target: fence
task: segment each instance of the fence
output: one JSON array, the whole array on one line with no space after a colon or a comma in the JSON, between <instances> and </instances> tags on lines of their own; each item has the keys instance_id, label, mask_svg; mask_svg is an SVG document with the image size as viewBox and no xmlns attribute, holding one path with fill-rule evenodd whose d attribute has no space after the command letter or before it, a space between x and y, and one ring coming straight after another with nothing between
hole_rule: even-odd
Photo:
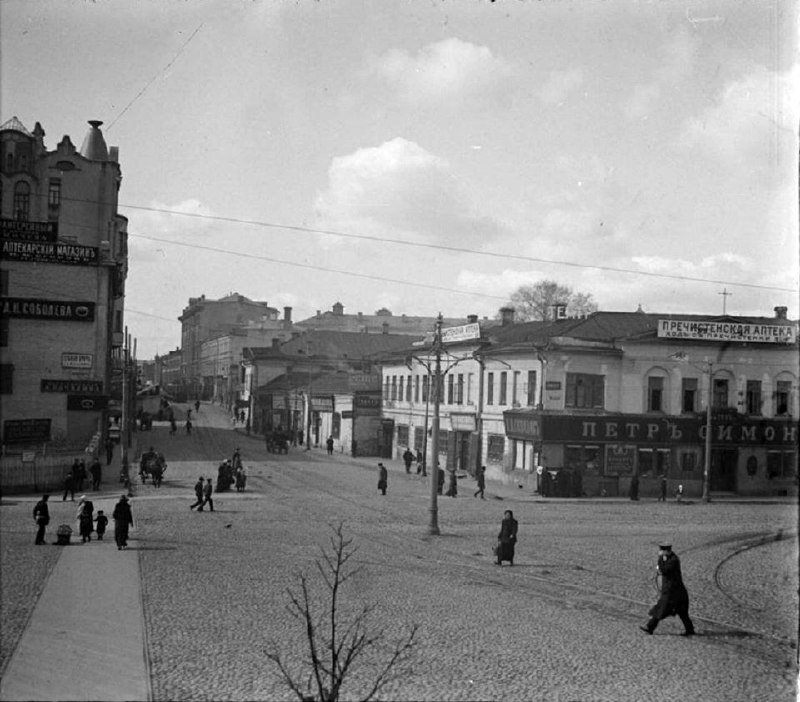
<instances>
[{"instance_id":1,"label":"fence","mask_svg":"<svg viewBox=\"0 0 800 702\"><path fill-rule=\"evenodd\" d=\"M0 457L0 484L3 494L25 492L55 492L63 489L65 477L78 453L42 455L38 454L30 456L32 460L24 460L22 455Z\"/></svg>"}]
</instances>

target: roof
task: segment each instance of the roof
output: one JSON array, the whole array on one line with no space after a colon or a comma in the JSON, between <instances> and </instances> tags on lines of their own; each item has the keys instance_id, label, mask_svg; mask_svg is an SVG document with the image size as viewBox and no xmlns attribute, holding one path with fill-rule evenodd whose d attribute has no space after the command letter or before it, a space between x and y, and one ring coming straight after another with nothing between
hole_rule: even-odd
<instances>
[{"instance_id":1,"label":"roof","mask_svg":"<svg viewBox=\"0 0 800 702\"><path fill-rule=\"evenodd\" d=\"M311 330L300 335L280 346L280 351L284 356L329 357L358 360L390 352L409 346L409 336L401 334L373 334L354 332L319 330Z\"/></svg>"},{"instance_id":2,"label":"roof","mask_svg":"<svg viewBox=\"0 0 800 702\"><path fill-rule=\"evenodd\" d=\"M380 314L338 314L332 311L327 311L297 322L295 326L302 329L381 333L384 328L393 334L420 336L433 331L437 320L437 316L429 316L394 315L385 310L379 310ZM445 327L458 326L470 323L466 316L456 318L444 318L443 323ZM480 323L483 328L500 323L496 320L481 319Z\"/></svg>"},{"instance_id":3,"label":"roof","mask_svg":"<svg viewBox=\"0 0 800 702\"><path fill-rule=\"evenodd\" d=\"M283 374L258 387L257 392L262 395L279 394L297 390L306 391L310 386L312 395L337 394L345 394L351 392L349 378L349 373L338 371L330 371L315 373L293 372L289 374Z\"/></svg>"},{"instance_id":4,"label":"roof","mask_svg":"<svg viewBox=\"0 0 800 702\"><path fill-rule=\"evenodd\" d=\"M0 131L10 130L19 132L29 137L33 136L32 134L22 123L15 115L12 118L8 120L0 126Z\"/></svg>"}]
</instances>

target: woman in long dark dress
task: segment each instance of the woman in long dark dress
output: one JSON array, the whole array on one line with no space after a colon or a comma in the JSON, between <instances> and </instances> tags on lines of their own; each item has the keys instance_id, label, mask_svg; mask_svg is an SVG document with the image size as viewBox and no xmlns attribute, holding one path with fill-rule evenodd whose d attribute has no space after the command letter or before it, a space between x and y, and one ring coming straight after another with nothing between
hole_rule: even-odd
<instances>
[{"instance_id":1,"label":"woman in long dark dress","mask_svg":"<svg viewBox=\"0 0 800 702\"><path fill-rule=\"evenodd\" d=\"M133 519L131 509L126 495L122 495L113 512L112 516L115 522L115 538L118 550L122 550L123 548L127 548L127 542L129 529L133 524Z\"/></svg>"},{"instance_id":2,"label":"woman in long dark dress","mask_svg":"<svg viewBox=\"0 0 800 702\"><path fill-rule=\"evenodd\" d=\"M503 561L508 561L513 566L515 550L515 546L517 539L518 523L511 510L506 510L501 525L500 531L498 535L498 543L496 549L496 561L497 565L501 565Z\"/></svg>"},{"instance_id":3,"label":"woman in long dark dress","mask_svg":"<svg viewBox=\"0 0 800 702\"><path fill-rule=\"evenodd\" d=\"M93 502L86 500L85 495L81 497L77 516L78 518L79 532L83 542L91 541L91 533L93 530Z\"/></svg>"}]
</instances>

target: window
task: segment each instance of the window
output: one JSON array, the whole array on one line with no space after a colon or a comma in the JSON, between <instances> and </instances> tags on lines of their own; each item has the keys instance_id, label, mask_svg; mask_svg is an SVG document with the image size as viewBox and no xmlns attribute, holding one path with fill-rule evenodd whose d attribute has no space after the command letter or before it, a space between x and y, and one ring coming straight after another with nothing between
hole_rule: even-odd
<instances>
[{"instance_id":1,"label":"window","mask_svg":"<svg viewBox=\"0 0 800 702\"><path fill-rule=\"evenodd\" d=\"M537 384L537 371L528 371L527 388L527 406L535 406L536 402L535 403Z\"/></svg>"},{"instance_id":2,"label":"window","mask_svg":"<svg viewBox=\"0 0 800 702\"><path fill-rule=\"evenodd\" d=\"M385 377L384 390L384 399L389 401L390 397L390 379L388 375Z\"/></svg>"},{"instance_id":3,"label":"window","mask_svg":"<svg viewBox=\"0 0 800 702\"><path fill-rule=\"evenodd\" d=\"M406 392L406 400L411 403L412 399L412 375L407 375Z\"/></svg>"},{"instance_id":4,"label":"window","mask_svg":"<svg viewBox=\"0 0 800 702\"><path fill-rule=\"evenodd\" d=\"M514 371L512 378L512 406L518 406L519 404L518 389L519 391L519 382L521 374L519 371Z\"/></svg>"},{"instance_id":5,"label":"window","mask_svg":"<svg viewBox=\"0 0 800 702\"><path fill-rule=\"evenodd\" d=\"M464 375L459 373L457 377L456 390L456 394L455 401L457 405L462 405L464 401Z\"/></svg>"},{"instance_id":6,"label":"window","mask_svg":"<svg viewBox=\"0 0 800 702\"><path fill-rule=\"evenodd\" d=\"M115 313L115 320L114 318L115 326L114 331L118 333L123 333L123 310L116 310Z\"/></svg>"},{"instance_id":7,"label":"window","mask_svg":"<svg viewBox=\"0 0 800 702\"><path fill-rule=\"evenodd\" d=\"M0 347L8 347L9 331L9 319L5 317L0 318Z\"/></svg>"},{"instance_id":8,"label":"window","mask_svg":"<svg viewBox=\"0 0 800 702\"><path fill-rule=\"evenodd\" d=\"M579 471L585 475L598 475L603 474L604 461L601 447L594 445L566 445L564 455L564 464L567 469Z\"/></svg>"},{"instance_id":9,"label":"window","mask_svg":"<svg viewBox=\"0 0 800 702\"><path fill-rule=\"evenodd\" d=\"M604 376L574 373L567 373L566 380L566 394L565 403L566 407L583 408L604 408Z\"/></svg>"},{"instance_id":10,"label":"window","mask_svg":"<svg viewBox=\"0 0 800 702\"><path fill-rule=\"evenodd\" d=\"M663 411L663 403L664 381L663 377L648 377L648 394L647 411L652 412L659 412Z\"/></svg>"},{"instance_id":11,"label":"window","mask_svg":"<svg viewBox=\"0 0 800 702\"><path fill-rule=\"evenodd\" d=\"M494 405L494 373L490 372L487 375L487 386L486 405Z\"/></svg>"},{"instance_id":12,"label":"window","mask_svg":"<svg viewBox=\"0 0 800 702\"><path fill-rule=\"evenodd\" d=\"M61 179L50 179L48 186L48 216L52 219L57 219L61 201Z\"/></svg>"},{"instance_id":13,"label":"window","mask_svg":"<svg viewBox=\"0 0 800 702\"><path fill-rule=\"evenodd\" d=\"M391 383L391 395L390 400L397 400L397 376L392 376Z\"/></svg>"},{"instance_id":14,"label":"window","mask_svg":"<svg viewBox=\"0 0 800 702\"><path fill-rule=\"evenodd\" d=\"M447 382L447 404L454 404L454 379L453 375L448 375Z\"/></svg>"},{"instance_id":15,"label":"window","mask_svg":"<svg viewBox=\"0 0 800 702\"><path fill-rule=\"evenodd\" d=\"M697 408L697 387L698 383L696 378L684 378L682 381L682 412L695 412Z\"/></svg>"},{"instance_id":16,"label":"window","mask_svg":"<svg viewBox=\"0 0 800 702\"><path fill-rule=\"evenodd\" d=\"M473 372L467 375L467 387L466 400L467 404L472 404L472 391L474 376Z\"/></svg>"},{"instance_id":17,"label":"window","mask_svg":"<svg viewBox=\"0 0 800 702\"><path fill-rule=\"evenodd\" d=\"M695 471L697 464L697 457L695 453L684 452L680 454L680 464L682 473L692 473Z\"/></svg>"},{"instance_id":18,"label":"window","mask_svg":"<svg viewBox=\"0 0 800 702\"><path fill-rule=\"evenodd\" d=\"M498 463L502 462L505 450L505 436L496 434L488 434L487 461L490 462Z\"/></svg>"},{"instance_id":19,"label":"window","mask_svg":"<svg viewBox=\"0 0 800 702\"><path fill-rule=\"evenodd\" d=\"M791 381L777 381L776 385L775 400L775 415L778 416L789 414L789 405L791 386Z\"/></svg>"},{"instance_id":20,"label":"window","mask_svg":"<svg viewBox=\"0 0 800 702\"><path fill-rule=\"evenodd\" d=\"M712 402L712 408L728 408L728 380L719 378L713 379Z\"/></svg>"},{"instance_id":21,"label":"window","mask_svg":"<svg viewBox=\"0 0 800 702\"><path fill-rule=\"evenodd\" d=\"M752 415L761 415L761 381L748 380L746 384L746 413Z\"/></svg>"},{"instance_id":22,"label":"window","mask_svg":"<svg viewBox=\"0 0 800 702\"><path fill-rule=\"evenodd\" d=\"M794 478L797 473L797 456L795 452L791 451L768 451L767 456L767 476L769 479L784 478Z\"/></svg>"},{"instance_id":23,"label":"window","mask_svg":"<svg viewBox=\"0 0 800 702\"><path fill-rule=\"evenodd\" d=\"M448 448L449 430L440 430L438 439L438 453L446 455L448 452Z\"/></svg>"},{"instance_id":24,"label":"window","mask_svg":"<svg viewBox=\"0 0 800 702\"><path fill-rule=\"evenodd\" d=\"M0 364L0 394L13 394L13 374L14 368L13 364Z\"/></svg>"},{"instance_id":25,"label":"window","mask_svg":"<svg viewBox=\"0 0 800 702\"><path fill-rule=\"evenodd\" d=\"M13 209L14 219L28 221L30 213L30 187L27 182L21 181L15 185L14 194Z\"/></svg>"},{"instance_id":26,"label":"window","mask_svg":"<svg viewBox=\"0 0 800 702\"><path fill-rule=\"evenodd\" d=\"M420 375L415 376L414 389L414 402L420 402Z\"/></svg>"},{"instance_id":27,"label":"window","mask_svg":"<svg viewBox=\"0 0 800 702\"><path fill-rule=\"evenodd\" d=\"M397 430L397 445L402 446L409 447L409 429L408 425L398 425Z\"/></svg>"},{"instance_id":28,"label":"window","mask_svg":"<svg viewBox=\"0 0 800 702\"><path fill-rule=\"evenodd\" d=\"M427 375L422 377L422 401L427 402L429 398L429 384L430 376Z\"/></svg>"},{"instance_id":29,"label":"window","mask_svg":"<svg viewBox=\"0 0 800 702\"><path fill-rule=\"evenodd\" d=\"M499 401L499 405L507 405L507 377L508 375L506 371L500 373Z\"/></svg>"}]
</instances>

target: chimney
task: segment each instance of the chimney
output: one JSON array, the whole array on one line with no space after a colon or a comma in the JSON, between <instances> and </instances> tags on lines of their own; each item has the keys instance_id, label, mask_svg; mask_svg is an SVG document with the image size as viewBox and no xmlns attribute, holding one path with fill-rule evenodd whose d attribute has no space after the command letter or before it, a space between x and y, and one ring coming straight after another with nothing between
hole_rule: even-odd
<instances>
[{"instance_id":1,"label":"chimney","mask_svg":"<svg viewBox=\"0 0 800 702\"><path fill-rule=\"evenodd\" d=\"M513 324L514 318L514 312L515 312L513 307L504 307L500 309L501 319L501 325L505 326Z\"/></svg>"},{"instance_id":2,"label":"chimney","mask_svg":"<svg viewBox=\"0 0 800 702\"><path fill-rule=\"evenodd\" d=\"M292 322L292 307L286 306L283 308L284 314L284 321L290 323Z\"/></svg>"},{"instance_id":3,"label":"chimney","mask_svg":"<svg viewBox=\"0 0 800 702\"><path fill-rule=\"evenodd\" d=\"M785 306L776 306L774 307L775 319L787 320L787 316L788 308Z\"/></svg>"},{"instance_id":4,"label":"chimney","mask_svg":"<svg viewBox=\"0 0 800 702\"><path fill-rule=\"evenodd\" d=\"M382 333L384 334L388 334L389 332L389 323L387 322L383 322L382 327Z\"/></svg>"},{"instance_id":5,"label":"chimney","mask_svg":"<svg viewBox=\"0 0 800 702\"><path fill-rule=\"evenodd\" d=\"M471 314L467 316L467 322L471 324L473 323L477 323L478 321L478 315L475 314Z\"/></svg>"},{"instance_id":6,"label":"chimney","mask_svg":"<svg viewBox=\"0 0 800 702\"><path fill-rule=\"evenodd\" d=\"M316 313L316 317L319 318L321 317L321 310L317 310Z\"/></svg>"}]
</instances>

